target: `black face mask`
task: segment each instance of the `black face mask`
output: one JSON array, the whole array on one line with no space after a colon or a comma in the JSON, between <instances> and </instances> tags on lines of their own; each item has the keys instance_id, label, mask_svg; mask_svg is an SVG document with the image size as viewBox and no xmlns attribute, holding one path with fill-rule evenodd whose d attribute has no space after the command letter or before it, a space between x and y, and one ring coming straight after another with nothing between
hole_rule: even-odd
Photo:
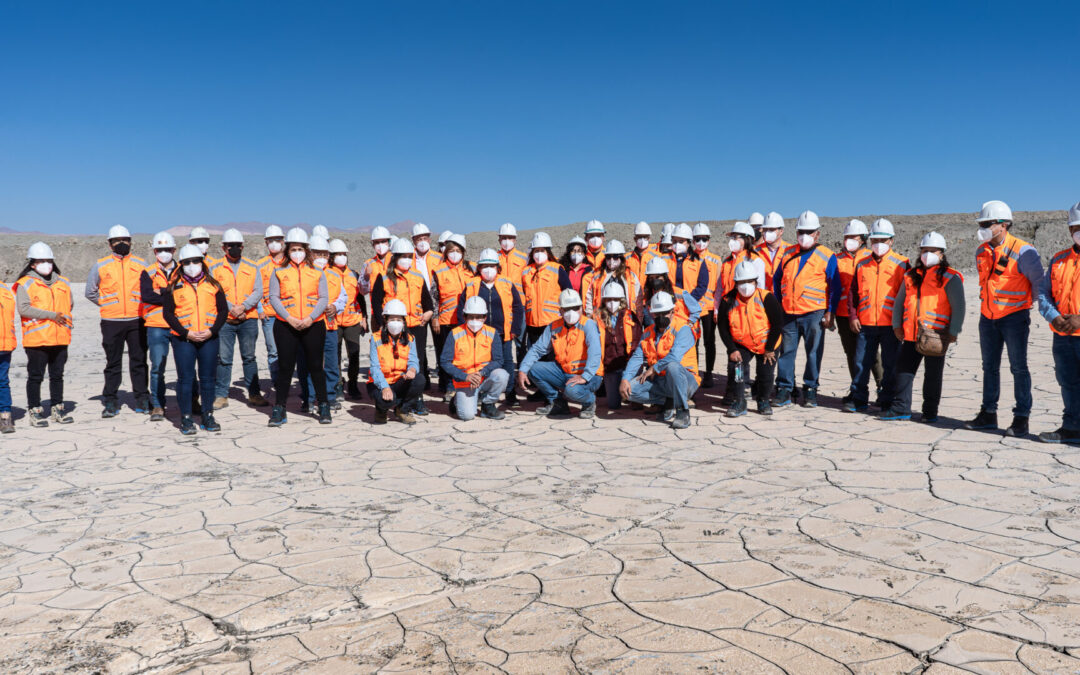
<instances>
[{"instance_id":1,"label":"black face mask","mask_svg":"<svg viewBox=\"0 0 1080 675\"><path fill-rule=\"evenodd\" d=\"M238 259L241 257L243 248L242 244L229 244L226 248L227 256L232 259Z\"/></svg>"},{"instance_id":2,"label":"black face mask","mask_svg":"<svg viewBox=\"0 0 1080 675\"><path fill-rule=\"evenodd\" d=\"M666 315L655 318L656 334L659 335L663 333L667 330L670 325L671 319L670 315Z\"/></svg>"},{"instance_id":3,"label":"black face mask","mask_svg":"<svg viewBox=\"0 0 1080 675\"><path fill-rule=\"evenodd\" d=\"M130 253L131 247L130 243L122 241L117 241L112 246L112 251L118 255L122 257L126 256Z\"/></svg>"}]
</instances>

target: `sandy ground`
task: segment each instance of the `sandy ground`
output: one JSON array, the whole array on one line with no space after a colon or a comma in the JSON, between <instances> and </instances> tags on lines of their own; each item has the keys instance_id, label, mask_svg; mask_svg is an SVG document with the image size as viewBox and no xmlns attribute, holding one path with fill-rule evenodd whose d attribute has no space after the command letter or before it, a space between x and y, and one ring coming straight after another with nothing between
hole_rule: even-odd
<instances>
[{"instance_id":1,"label":"sandy ground","mask_svg":"<svg viewBox=\"0 0 1080 675\"><path fill-rule=\"evenodd\" d=\"M79 302L67 397L77 404L73 426L31 429L20 419L17 434L0 439L0 672L561 672L1040 673L1080 671L1080 522L1077 499L1080 459L1077 449L958 428L979 407L980 372L973 301L968 326L948 364L941 424L885 423L836 409L848 381L837 335L827 338L822 409L789 408L768 419L752 414L731 422L718 414L719 388L702 393L690 429L678 432L630 412L555 423L519 408L503 422L450 420L440 402L418 426L372 426L369 403L352 403L327 427L294 411L281 431L266 428L267 411L248 408L237 398L218 415L224 431L183 438L171 422L154 424L126 407L117 419L100 420L101 357L95 308ZM1033 312L1034 431L1057 428L1061 408L1045 324ZM25 358L19 350L12 371L16 402L24 402ZM1008 423L1012 384L1006 368L1002 419Z\"/></svg>"}]
</instances>

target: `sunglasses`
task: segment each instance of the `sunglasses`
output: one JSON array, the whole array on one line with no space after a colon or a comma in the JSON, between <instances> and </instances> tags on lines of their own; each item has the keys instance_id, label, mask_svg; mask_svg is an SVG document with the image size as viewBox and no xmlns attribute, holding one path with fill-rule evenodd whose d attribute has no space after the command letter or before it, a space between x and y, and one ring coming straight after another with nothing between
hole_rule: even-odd
<instances>
[{"instance_id":1,"label":"sunglasses","mask_svg":"<svg viewBox=\"0 0 1080 675\"><path fill-rule=\"evenodd\" d=\"M712 239L709 237L696 237L692 240L696 243L697 242L708 242Z\"/></svg>"}]
</instances>

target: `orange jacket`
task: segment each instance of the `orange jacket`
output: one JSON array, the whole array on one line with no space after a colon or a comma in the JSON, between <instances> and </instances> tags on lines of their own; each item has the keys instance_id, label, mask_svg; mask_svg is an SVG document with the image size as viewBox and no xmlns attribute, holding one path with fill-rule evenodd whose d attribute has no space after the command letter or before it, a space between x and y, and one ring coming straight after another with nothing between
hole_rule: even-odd
<instances>
[{"instance_id":1,"label":"orange jacket","mask_svg":"<svg viewBox=\"0 0 1080 675\"><path fill-rule=\"evenodd\" d=\"M765 308L764 299L768 291L761 289L756 289L754 294L747 298L737 294L728 316L731 337L740 345L756 354L765 354L767 337L770 330L770 325Z\"/></svg>"},{"instance_id":2,"label":"orange jacket","mask_svg":"<svg viewBox=\"0 0 1080 675\"><path fill-rule=\"evenodd\" d=\"M781 239L775 252L775 257L771 257L767 242L760 242L755 248L757 252L761 255L765 265L765 281L766 291L775 292L772 287L775 274L777 269L792 246Z\"/></svg>"},{"instance_id":3,"label":"orange jacket","mask_svg":"<svg viewBox=\"0 0 1080 675\"><path fill-rule=\"evenodd\" d=\"M498 327L505 341L513 334L513 295L514 287L512 281L505 276L500 274L493 283L495 289L501 305L503 325ZM478 295L483 280L477 277L468 282L464 290L464 298L467 299Z\"/></svg>"},{"instance_id":4,"label":"orange jacket","mask_svg":"<svg viewBox=\"0 0 1080 675\"><path fill-rule=\"evenodd\" d=\"M383 330L372 333L372 338L376 343L380 370L388 383L393 384L399 381L408 369L408 357L413 345L412 339L407 332L403 332L407 340L406 344L401 344L396 340L383 341ZM368 382L375 382L369 371Z\"/></svg>"},{"instance_id":5,"label":"orange jacket","mask_svg":"<svg viewBox=\"0 0 1080 675\"><path fill-rule=\"evenodd\" d=\"M72 316L72 293L68 278L60 276L50 286L35 277L25 276L16 283L28 294L32 306L39 309ZM47 319L34 319L22 317L22 338L23 347L39 347L69 345L71 341L71 328Z\"/></svg>"},{"instance_id":6,"label":"orange jacket","mask_svg":"<svg viewBox=\"0 0 1080 675\"><path fill-rule=\"evenodd\" d=\"M560 264L549 261L539 268L532 262L523 269L521 286L524 297L525 307L526 325L530 327L543 327L549 325L560 317L558 298L562 290L559 281Z\"/></svg>"},{"instance_id":7,"label":"orange jacket","mask_svg":"<svg viewBox=\"0 0 1080 675\"><path fill-rule=\"evenodd\" d=\"M702 313L711 312L716 306L717 302L715 297L716 287L721 274L721 270L724 260L718 255L707 250L699 253L699 255L706 266L709 277L706 293L702 297L700 301ZM732 279L733 277L733 267L732 269Z\"/></svg>"},{"instance_id":8,"label":"orange jacket","mask_svg":"<svg viewBox=\"0 0 1080 675\"><path fill-rule=\"evenodd\" d=\"M1027 277L1021 273L1018 265L1021 249L1030 244L1015 237L1010 233L1006 233L1004 240L996 247L991 246L991 242L985 242L976 249L976 260L979 277L982 316L991 319L1001 318L1018 311L1029 309L1033 301L1033 290Z\"/></svg>"},{"instance_id":9,"label":"orange jacket","mask_svg":"<svg viewBox=\"0 0 1080 675\"><path fill-rule=\"evenodd\" d=\"M335 267L334 270L340 275L346 294L346 304L344 310L337 315L336 320L339 326L347 327L359 324L362 317L359 311L358 303L359 291L358 275L347 267L343 269Z\"/></svg>"},{"instance_id":10,"label":"orange jacket","mask_svg":"<svg viewBox=\"0 0 1080 675\"><path fill-rule=\"evenodd\" d=\"M282 267L276 267L274 271L279 287L279 298L290 316L302 319L313 311L318 303L320 282L324 276L323 272L307 264L297 265L291 262ZM311 316L312 321L316 322L324 317L322 312L317 316ZM286 316L277 315L280 320L287 320Z\"/></svg>"},{"instance_id":11,"label":"orange jacket","mask_svg":"<svg viewBox=\"0 0 1080 675\"><path fill-rule=\"evenodd\" d=\"M211 330L217 318L217 295L218 289L204 277L195 286L182 278L173 285L172 294L175 305L175 315L180 324L189 331ZM171 334L180 336L174 329Z\"/></svg>"},{"instance_id":12,"label":"orange jacket","mask_svg":"<svg viewBox=\"0 0 1080 675\"><path fill-rule=\"evenodd\" d=\"M656 245L652 245L643 251L635 250L630 252L625 255L626 266L642 281L644 281L646 267L650 259L655 256L660 255Z\"/></svg>"},{"instance_id":13,"label":"orange jacket","mask_svg":"<svg viewBox=\"0 0 1080 675\"><path fill-rule=\"evenodd\" d=\"M592 315L598 313L603 303L602 292L604 287L609 283L619 283L612 273L606 270L601 273L594 272L591 282L583 295L583 302L588 314ZM627 295L627 305L630 310L640 317L642 308L642 288L640 279L628 269L621 280L621 284Z\"/></svg>"},{"instance_id":14,"label":"orange jacket","mask_svg":"<svg viewBox=\"0 0 1080 675\"><path fill-rule=\"evenodd\" d=\"M328 266L323 270L327 283L327 290L328 306L333 305L340 295L345 282L340 272L332 266ZM338 329L338 318L336 314L333 319L326 314L324 314L324 321L329 332Z\"/></svg>"},{"instance_id":15,"label":"orange jacket","mask_svg":"<svg viewBox=\"0 0 1080 675\"><path fill-rule=\"evenodd\" d=\"M928 328L940 331L947 329L951 323L952 312L945 288L949 281L956 277L963 283L963 276L956 269L948 268L944 275L939 275L936 269L925 271L921 287L916 286L914 274L908 273L904 277L905 290L903 324L904 340L914 342L917 336L916 326L917 322Z\"/></svg>"},{"instance_id":16,"label":"orange jacket","mask_svg":"<svg viewBox=\"0 0 1080 675\"><path fill-rule=\"evenodd\" d=\"M847 317L851 314L848 304L851 284L854 278L855 265L863 258L872 255L867 248L861 248L853 254L845 250L836 255L838 270L842 291L836 314L840 317Z\"/></svg>"},{"instance_id":17,"label":"orange jacket","mask_svg":"<svg viewBox=\"0 0 1080 675\"><path fill-rule=\"evenodd\" d=\"M140 303L140 313L146 327L169 328L162 314L162 305L158 304ZM160 294L168 284L168 275L157 262L146 267L144 271L150 279L154 291Z\"/></svg>"},{"instance_id":18,"label":"orange jacket","mask_svg":"<svg viewBox=\"0 0 1080 675\"><path fill-rule=\"evenodd\" d=\"M529 259L527 255L515 248L508 252L504 251L499 248L500 274L511 280L517 288L520 294L522 291L521 283L522 273L529 263Z\"/></svg>"},{"instance_id":19,"label":"orange jacket","mask_svg":"<svg viewBox=\"0 0 1080 675\"><path fill-rule=\"evenodd\" d=\"M453 365L468 375L482 371L492 360L492 345L496 339L496 330L485 324L477 334L473 334L464 326L458 326L451 332L454 348ZM467 381L460 381L454 380L454 387L459 389L472 387Z\"/></svg>"},{"instance_id":20,"label":"orange jacket","mask_svg":"<svg viewBox=\"0 0 1080 675\"><path fill-rule=\"evenodd\" d=\"M1050 278L1052 297L1058 311L1063 315L1080 314L1080 253L1076 253L1074 246L1056 253L1051 260L1047 274ZM1061 335L1080 335L1080 331L1072 332L1063 332L1055 329L1051 323L1051 330Z\"/></svg>"},{"instance_id":21,"label":"orange jacket","mask_svg":"<svg viewBox=\"0 0 1080 675\"><path fill-rule=\"evenodd\" d=\"M586 263L592 266L593 270L604 270L605 253L602 247L595 252L590 251L586 246L585 259Z\"/></svg>"},{"instance_id":22,"label":"orange jacket","mask_svg":"<svg viewBox=\"0 0 1080 675\"><path fill-rule=\"evenodd\" d=\"M274 312L269 300L269 289L271 273L279 266L269 254L261 258L255 263L261 279L263 297L262 308L262 312L264 316L272 316Z\"/></svg>"},{"instance_id":23,"label":"orange jacket","mask_svg":"<svg viewBox=\"0 0 1080 675\"><path fill-rule=\"evenodd\" d=\"M399 269L395 269L382 276L383 300L383 307L391 300L396 299L404 303L407 313L405 318L407 327L412 328L420 325L423 312L423 294L428 292L423 275L412 268L403 274Z\"/></svg>"},{"instance_id":24,"label":"orange jacket","mask_svg":"<svg viewBox=\"0 0 1080 675\"><path fill-rule=\"evenodd\" d=\"M463 260L455 265L445 261L432 272L433 293L437 292L436 301L438 305L437 313L439 326L454 325L457 313L457 303L468 282L476 277Z\"/></svg>"},{"instance_id":25,"label":"orange jacket","mask_svg":"<svg viewBox=\"0 0 1080 675\"><path fill-rule=\"evenodd\" d=\"M588 359L588 353L585 329L592 319L583 316L575 326L568 328L561 317L550 324L552 349L554 353L556 362L567 375L579 375L584 372ZM601 345L601 360L596 375L603 376L604 370L602 357L605 332L597 324Z\"/></svg>"},{"instance_id":26,"label":"orange jacket","mask_svg":"<svg viewBox=\"0 0 1080 675\"><path fill-rule=\"evenodd\" d=\"M665 333L657 340L655 332L655 324L651 325L644 330L640 343L642 354L646 362L651 366L655 365L659 360L667 356L673 345L677 334L682 327L690 327L687 322L674 316ZM697 348L692 348L687 350L680 362L694 377L700 385L700 378L698 370ZM663 375L667 372L662 370L659 374Z\"/></svg>"},{"instance_id":27,"label":"orange jacket","mask_svg":"<svg viewBox=\"0 0 1080 675\"><path fill-rule=\"evenodd\" d=\"M16 328L16 299L14 293L6 286L0 283L0 352L10 352L15 350L17 345Z\"/></svg>"},{"instance_id":28,"label":"orange jacket","mask_svg":"<svg viewBox=\"0 0 1080 675\"><path fill-rule=\"evenodd\" d=\"M227 260L223 259L215 263L210 269L210 273L222 286L225 293L227 302L231 305L242 305L262 282L260 272L254 261L242 257L238 263L237 272L233 272L232 267ZM257 306L245 313L245 318L255 318L259 315Z\"/></svg>"},{"instance_id":29,"label":"orange jacket","mask_svg":"<svg viewBox=\"0 0 1080 675\"><path fill-rule=\"evenodd\" d=\"M861 258L856 265L854 281L850 289L852 303L855 307L859 322L865 326L891 326L894 305L897 292L909 267L908 259L891 250L879 260L872 255ZM858 297L854 297L854 292L858 292Z\"/></svg>"},{"instance_id":30,"label":"orange jacket","mask_svg":"<svg viewBox=\"0 0 1080 675\"><path fill-rule=\"evenodd\" d=\"M719 278L722 284L721 289L721 298L735 289L734 273L737 265L741 262L747 259L747 251L740 251L737 253L733 253L723 260L720 267ZM703 311L705 309L703 304Z\"/></svg>"},{"instance_id":31,"label":"orange jacket","mask_svg":"<svg viewBox=\"0 0 1080 675\"><path fill-rule=\"evenodd\" d=\"M782 303L785 312L792 315L803 315L815 311L828 309L828 298L827 269L832 250L818 244L800 271L798 258L804 253L798 246L789 247L784 255L781 283Z\"/></svg>"},{"instance_id":32,"label":"orange jacket","mask_svg":"<svg viewBox=\"0 0 1080 675\"><path fill-rule=\"evenodd\" d=\"M101 318L112 320L138 318L140 314L141 296L140 276L146 265L144 260L132 254L121 258L111 254L98 260L92 271L87 291L88 298L95 292Z\"/></svg>"}]
</instances>

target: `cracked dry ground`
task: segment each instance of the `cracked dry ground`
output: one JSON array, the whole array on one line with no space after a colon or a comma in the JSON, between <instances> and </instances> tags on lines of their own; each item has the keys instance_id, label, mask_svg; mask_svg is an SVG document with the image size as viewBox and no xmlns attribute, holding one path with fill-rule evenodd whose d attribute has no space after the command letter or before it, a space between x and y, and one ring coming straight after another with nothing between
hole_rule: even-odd
<instances>
[{"instance_id":1,"label":"cracked dry ground","mask_svg":"<svg viewBox=\"0 0 1080 675\"><path fill-rule=\"evenodd\" d=\"M101 385L95 322L83 306L68 398L82 402L70 427L20 430L0 440L0 672L566 672L1080 672L1080 520L1077 516L1078 450L958 429L978 407L978 358L972 321L949 365L941 426L885 422L838 412L831 397L821 410L787 409L768 421L753 414L731 422L717 414L718 388L701 395L691 429L678 433L634 414L555 422L518 411L501 424L483 420L461 423L435 413L414 427L371 427L368 403L353 404L327 428L295 413L280 432L265 428L266 416L235 401L218 415L225 431L183 439L172 425L154 425L127 410L115 420L101 420L92 397ZM1036 320L1031 357L1037 385L1034 429L1056 428L1061 405L1048 357L1048 333ZM837 337L829 335L822 394L842 394L846 378ZM24 378L20 351L12 374Z\"/></svg>"}]
</instances>

